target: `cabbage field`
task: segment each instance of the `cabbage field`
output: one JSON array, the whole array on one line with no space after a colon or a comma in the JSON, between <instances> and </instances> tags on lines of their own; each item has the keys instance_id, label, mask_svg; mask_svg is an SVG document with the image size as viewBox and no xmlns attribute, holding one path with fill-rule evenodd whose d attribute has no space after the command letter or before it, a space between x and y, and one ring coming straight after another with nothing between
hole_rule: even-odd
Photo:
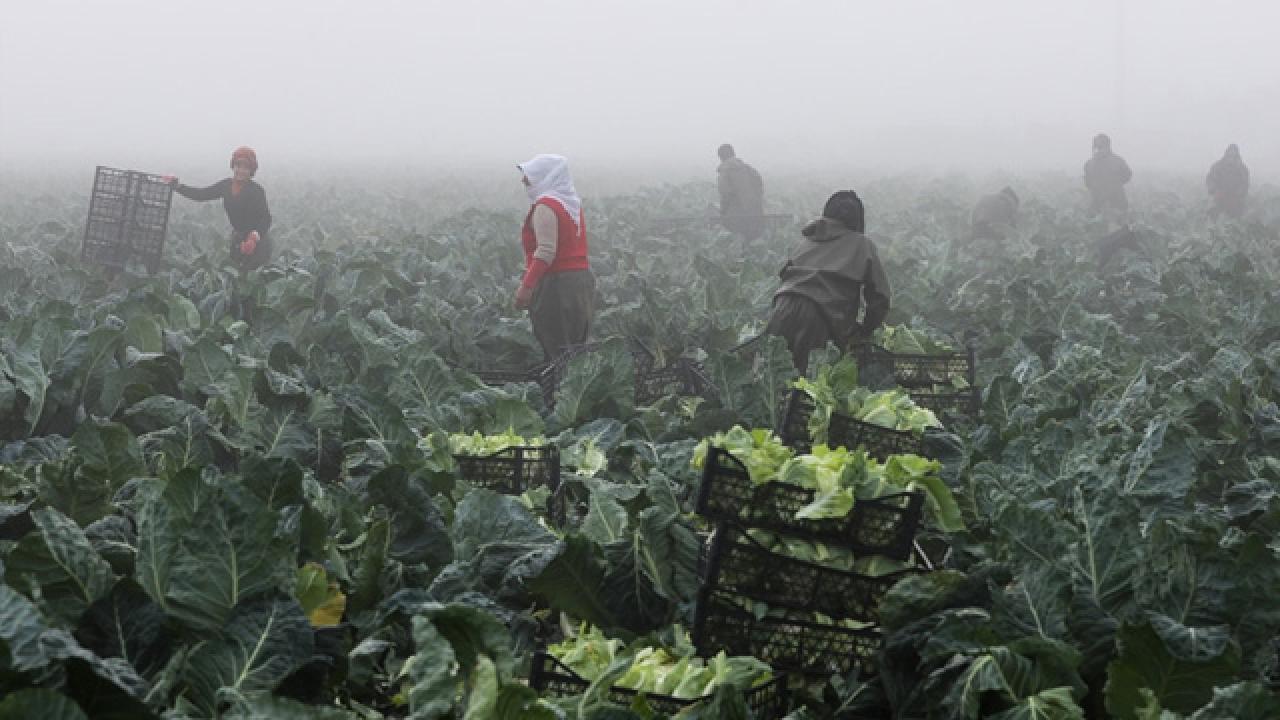
<instances>
[{"instance_id":1,"label":"cabbage field","mask_svg":"<svg viewBox=\"0 0 1280 720\"><path fill-rule=\"evenodd\" d=\"M218 207L175 205L164 267L156 274L111 273L79 262L88 188L55 185L5 195L0 214L0 718L441 718L490 719L779 718L1257 720L1280 717L1280 196L1264 187L1244 221L1212 224L1197 187L1172 180L1134 196L1136 236L1122 245L1099 244L1111 229L1086 216L1074 181L1028 181L1017 234L1003 241L969 239L968 212L981 187L957 177L884 179L858 188L893 289L893 332L976 352L977 415L922 411L903 391L860 389L856 362L830 349L799 383L783 342L757 341L787 248L832 189L799 182L770 190L770 210L795 219L748 243L704 222L667 222L701 214L716 197L711 183L656 187L585 202L600 301L593 336L605 344L562 364L550 386L527 371L542 360L526 317L511 306L522 267L519 207L372 187L344 194L265 181L277 217L274 262L244 278L224 265L226 221ZM743 541L773 554L888 580L862 620L837 619L829 608L801 619L876 633L873 651L846 670L795 675L747 653L698 654L691 639L713 524L697 510L702 471L718 447L742 461L757 486L789 484L814 491L796 519L836 522L879 497L909 489L925 496L918 555L893 561L757 530ZM499 492L475 486L462 458L523 446L554 449L559 483ZM840 412L903 432L922 449L885 458L821 443ZM817 402L808 453L784 447L775 435L794 385ZM636 373L682 359L699 370L703 391L641 396ZM579 692L550 692L529 681L546 651L585 680ZM785 686L786 709L757 713L751 695ZM781 619L781 608L745 602L743 616ZM644 694L702 701L674 710ZM844 658L810 657L818 666L836 668ZM625 701L611 687L641 691Z\"/></svg>"}]
</instances>

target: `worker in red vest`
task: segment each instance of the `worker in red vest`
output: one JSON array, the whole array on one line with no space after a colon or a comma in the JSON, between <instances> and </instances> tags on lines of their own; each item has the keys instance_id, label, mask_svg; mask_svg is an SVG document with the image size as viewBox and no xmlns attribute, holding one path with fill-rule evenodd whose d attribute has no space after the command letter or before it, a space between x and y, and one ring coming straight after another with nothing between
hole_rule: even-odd
<instances>
[{"instance_id":1,"label":"worker in red vest","mask_svg":"<svg viewBox=\"0 0 1280 720\"><path fill-rule=\"evenodd\" d=\"M567 159L558 155L542 154L517 166L523 176L522 180L532 204L522 227L521 241L526 261L526 271L515 297L515 308L528 310L534 333L548 362L556 358L566 347L585 343L589 333L595 305L595 280L590 270L586 229L581 203L570 174Z\"/></svg>"}]
</instances>

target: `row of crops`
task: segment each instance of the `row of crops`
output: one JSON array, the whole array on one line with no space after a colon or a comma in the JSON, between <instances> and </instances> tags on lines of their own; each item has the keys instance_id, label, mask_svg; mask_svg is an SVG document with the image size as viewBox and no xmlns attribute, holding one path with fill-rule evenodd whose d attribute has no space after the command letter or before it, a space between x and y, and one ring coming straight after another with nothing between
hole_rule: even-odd
<instances>
[{"instance_id":1,"label":"row of crops","mask_svg":"<svg viewBox=\"0 0 1280 720\"><path fill-rule=\"evenodd\" d=\"M247 279L223 268L224 221L213 208L181 208L171 221L167 265L153 276L107 275L78 261L83 205L73 192L4 199L0 215L0 718L1029 718L1272 718L1280 716L1280 541L1280 411L1272 381L1280 370L1280 210L1264 193L1244 222L1211 225L1196 203L1172 191L1141 197L1136 243L1100 254L1105 232L1056 189L1028 198L1018 235L1002 242L969 240L962 182L897 180L866 188L870 226L894 287L891 329L877 341L902 354L961 356L972 372L925 364L908 373L872 350L827 354L800 380L781 341L757 341L787 246L817 199L785 200L798 223L751 244L706 227L670 227L662 218L697 215L715 192L706 184L648 190L591 204L592 255L602 299L594 334L603 344L544 371L527 320L509 307L522 259L514 238L519 213L460 208L428 226L413 220L440 210L386 191L351 207L277 190L280 257ZM486 469L471 457L514 458L519 447L530 454ZM670 384L639 382L660 370L679 367ZM840 642L796 645L818 633Z\"/></svg>"}]
</instances>

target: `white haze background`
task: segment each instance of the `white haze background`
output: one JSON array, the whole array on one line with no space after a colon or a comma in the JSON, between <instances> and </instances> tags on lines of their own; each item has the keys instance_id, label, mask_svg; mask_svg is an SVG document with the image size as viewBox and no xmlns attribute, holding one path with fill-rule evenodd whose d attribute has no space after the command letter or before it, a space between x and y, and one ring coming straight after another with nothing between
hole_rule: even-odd
<instances>
[{"instance_id":1,"label":"white haze background","mask_svg":"<svg viewBox=\"0 0 1280 720\"><path fill-rule=\"evenodd\" d=\"M451 172L505 179L515 163L537 152L561 152L588 174L681 178L711 175L718 143L734 142L743 157L774 174L923 171L1079 173L1093 133L1106 130L1137 173L1202 173L1230 142L1238 143L1258 180L1276 178L1280 160L1280 2L1160 0L775 1L729 0L618 2L612 0L287 2L232 0L0 0L0 173L89 172L96 163L219 178L232 147L249 143L276 174L361 170L426 178Z\"/></svg>"}]
</instances>

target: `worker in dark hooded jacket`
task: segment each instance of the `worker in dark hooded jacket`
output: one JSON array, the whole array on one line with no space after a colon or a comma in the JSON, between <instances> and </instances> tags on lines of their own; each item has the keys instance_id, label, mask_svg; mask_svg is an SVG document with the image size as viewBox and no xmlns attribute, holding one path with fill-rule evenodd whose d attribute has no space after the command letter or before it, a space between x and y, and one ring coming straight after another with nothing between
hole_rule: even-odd
<instances>
[{"instance_id":1,"label":"worker in dark hooded jacket","mask_svg":"<svg viewBox=\"0 0 1280 720\"><path fill-rule=\"evenodd\" d=\"M1006 186L1000 192L983 196L974 207L971 216L972 235L976 239L985 238L1002 240L1011 234L1016 225L1016 218L1020 203L1020 199L1012 188Z\"/></svg>"},{"instance_id":2,"label":"worker in dark hooded jacket","mask_svg":"<svg viewBox=\"0 0 1280 720\"><path fill-rule=\"evenodd\" d=\"M1084 179L1091 196L1091 209L1095 214L1124 216L1128 209L1128 202L1124 186L1132 179L1132 172L1125 160L1112 151L1110 138L1105 134L1098 134L1093 140L1093 154L1084 167Z\"/></svg>"},{"instance_id":3,"label":"worker in dark hooded jacket","mask_svg":"<svg viewBox=\"0 0 1280 720\"><path fill-rule=\"evenodd\" d=\"M1249 170L1242 160L1238 146L1232 143L1227 149L1223 157L1212 165L1206 180L1207 188L1212 201L1211 215L1225 215L1229 217L1238 217L1243 214L1246 206L1250 182Z\"/></svg>"},{"instance_id":4,"label":"worker in dark hooded jacket","mask_svg":"<svg viewBox=\"0 0 1280 720\"><path fill-rule=\"evenodd\" d=\"M781 284L774 296L771 316L764 332L786 338L796 367L802 372L806 372L810 352L831 342L845 348L851 340L868 338L884 320L890 305L889 283L872 241L864 235L864 209L860 198L852 190L834 193L824 207L822 216L802 229L803 237L791 251L787 262L780 272ZM863 320L858 320L860 310L864 310Z\"/></svg>"},{"instance_id":5,"label":"worker in dark hooded jacket","mask_svg":"<svg viewBox=\"0 0 1280 720\"><path fill-rule=\"evenodd\" d=\"M719 165L717 170L722 224L731 231L749 240L753 240L762 236L764 231L763 182L759 173L751 166L736 156L734 148L727 143L718 148Z\"/></svg>"}]
</instances>

